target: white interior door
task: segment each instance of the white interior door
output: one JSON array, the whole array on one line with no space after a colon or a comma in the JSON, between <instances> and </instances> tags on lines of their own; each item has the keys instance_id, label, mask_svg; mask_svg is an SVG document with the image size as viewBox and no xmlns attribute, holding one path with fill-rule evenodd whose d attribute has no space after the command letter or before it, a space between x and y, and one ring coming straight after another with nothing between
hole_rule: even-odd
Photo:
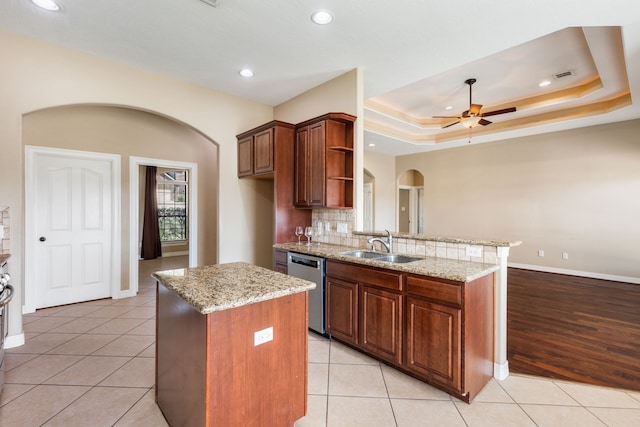
<instances>
[{"instance_id":1,"label":"white interior door","mask_svg":"<svg viewBox=\"0 0 640 427\"><path fill-rule=\"evenodd\" d=\"M35 244L35 308L40 308L107 297L111 297L112 240L112 178L111 161L102 159L74 157L41 154L34 158L34 203L36 224L34 234L38 240Z\"/></svg>"}]
</instances>

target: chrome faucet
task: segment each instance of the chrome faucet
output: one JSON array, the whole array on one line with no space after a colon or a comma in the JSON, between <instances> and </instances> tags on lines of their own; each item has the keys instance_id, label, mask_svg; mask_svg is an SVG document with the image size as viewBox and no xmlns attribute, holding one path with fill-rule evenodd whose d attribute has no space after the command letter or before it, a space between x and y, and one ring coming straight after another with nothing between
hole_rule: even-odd
<instances>
[{"instance_id":1,"label":"chrome faucet","mask_svg":"<svg viewBox=\"0 0 640 427\"><path fill-rule=\"evenodd\" d=\"M387 234L387 241L386 241L381 238L372 238L368 240L368 243L372 244L372 249L376 250L375 249L374 244L376 242L380 242L385 248L388 252L389 253L393 253L393 238L390 231L389 230L385 230Z\"/></svg>"}]
</instances>

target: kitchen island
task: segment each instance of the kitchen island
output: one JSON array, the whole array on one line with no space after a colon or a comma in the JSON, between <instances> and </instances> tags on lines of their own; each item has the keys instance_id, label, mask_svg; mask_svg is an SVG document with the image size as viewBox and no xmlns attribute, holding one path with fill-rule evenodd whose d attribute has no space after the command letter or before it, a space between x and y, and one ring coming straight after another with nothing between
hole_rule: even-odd
<instances>
[{"instance_id":1,"label":"kitchen island","mask_svg":"<svg viewBox=\"0 0 640 427\"><path fill-rule=\"evenodd\" d=\"M294 422L306 414L307 398L307 291L314 288L315 284L245 263L230 263L203 267L179 269L157 272L152 275L157 281L156 330L156 401L171 426L292 426Z\"/></svg>"}]
</instances>

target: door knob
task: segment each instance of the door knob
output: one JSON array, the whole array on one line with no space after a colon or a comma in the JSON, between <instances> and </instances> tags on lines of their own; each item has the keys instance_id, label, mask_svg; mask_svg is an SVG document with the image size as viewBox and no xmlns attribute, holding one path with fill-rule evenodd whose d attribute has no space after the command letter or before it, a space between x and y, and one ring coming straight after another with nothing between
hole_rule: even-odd
<instances>
[{"instance_id":1,"label":"door knob","mask_svg":"<svg viewBox=\"0 0 640 427\"><path fill-rule=\"evenodd\" d=\"M46 241L46 237L43 236L39 238L39 241L42 242Z\"/></svg>"}]
</instances>

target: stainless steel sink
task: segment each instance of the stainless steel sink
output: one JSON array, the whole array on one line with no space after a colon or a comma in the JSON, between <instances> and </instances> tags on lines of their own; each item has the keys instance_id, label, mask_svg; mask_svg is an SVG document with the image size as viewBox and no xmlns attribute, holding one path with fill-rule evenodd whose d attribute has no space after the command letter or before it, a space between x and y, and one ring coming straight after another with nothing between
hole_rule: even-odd
<instances>
[{"instance_id":1,"label":"stainless steel sink","mask_svg":"<svg viewBox=\"0 0 640 427\"><path fill-rule=\"evenodd\" d=\"M385 255L384 253L359 250L357 251L342 252L341 255L352 256L352 257L372 259L378 261L382 261L392 263L407 263L420 260L423 258L403 255L397 254L389 254Z\"/></svg>"},{"instance_id":2,"label":"stainless steel sink","mask_svg":"<svg viewBox=\"0 0 640 427\"><path fill-rule=\"evenodd\" d=\"M342 255L351 256L359 258L364 258L373 259L378 258L382 256L384 256L384 254L377 252L365 251L357 250L359 251L354 251L344 252L340 254Z\"/></svg>"},{"instance_id":3,"label":"stainless steel sink","mask_svg":"<svg viewBox=\"0 0 640 427\"><path fill-rule=\"evenodd\" d=\"M393 255L388 255L375 258L378 261L383 261L393 263L407 263L422 260L422 258L402 255L396 254L391 254Z\"/></svg>"}]
</instances>

